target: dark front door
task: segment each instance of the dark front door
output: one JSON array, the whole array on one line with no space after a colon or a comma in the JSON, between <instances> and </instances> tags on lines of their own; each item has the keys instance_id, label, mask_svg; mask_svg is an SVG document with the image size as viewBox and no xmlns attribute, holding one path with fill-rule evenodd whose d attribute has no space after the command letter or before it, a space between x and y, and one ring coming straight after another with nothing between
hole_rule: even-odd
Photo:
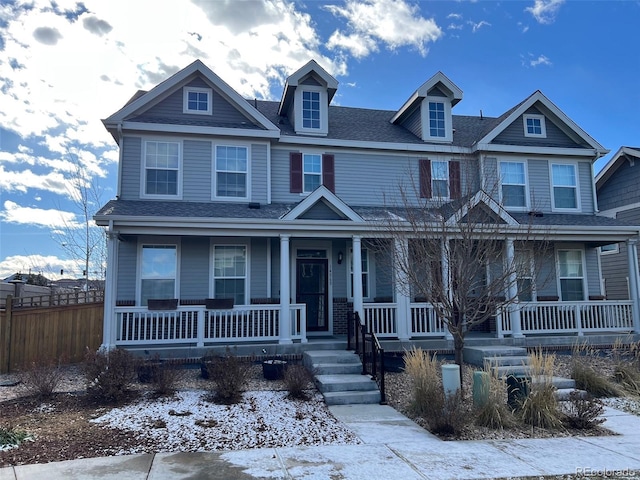
<instances>
[{"instance_id":1,"label":"dark front door","mask_svg":"<svg viewBox=\"0 0 640 480\"><path fill-rule=\"evenodd\" d=\"M296 290L296 303L306 303L307 331L328 331L328 274L327 276L328 263L327 259L297 259Z\"/></svg>"}]
</instances>

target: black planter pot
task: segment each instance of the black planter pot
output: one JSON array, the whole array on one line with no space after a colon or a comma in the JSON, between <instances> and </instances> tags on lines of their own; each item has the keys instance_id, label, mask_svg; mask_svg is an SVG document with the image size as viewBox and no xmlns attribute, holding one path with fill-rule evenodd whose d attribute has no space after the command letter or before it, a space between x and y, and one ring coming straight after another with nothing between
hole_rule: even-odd
<instances>
[{"instance_id":1,"label":"black planter pot","mask_svg":"<svg viewBox=\"0 0 640 480\"><path fill-rule=\"evenodd\" d=\"M278 380L283 378L287 363L285 360L267 360L262 362L263 370L263 375L265 379L270 380Z\"/></svg>"}]
</instances>

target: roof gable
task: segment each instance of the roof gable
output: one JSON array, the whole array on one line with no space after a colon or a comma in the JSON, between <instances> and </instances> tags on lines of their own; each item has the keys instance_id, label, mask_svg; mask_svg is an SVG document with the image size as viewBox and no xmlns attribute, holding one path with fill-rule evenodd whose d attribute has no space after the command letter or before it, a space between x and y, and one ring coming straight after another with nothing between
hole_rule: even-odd
<instances>
[{"instance_id":1,"label":"roof gable","mask_svg":"<svg viewBox=\"0 0 640 480\"><path fill-rule=\"evenodd\" d=\"M269 131L280 132L277 127L204 64L200 60L196 60L188 66L176 73L147 92L139 95L137 94L122 108L102 121L106 125L116 125L133 115L153 106L161 99L187 84L199 75L232 105L243 114L260 126Z\"/></svg>"},{"instance_id":2,"label":"roof gable","mask_svg":"<svg viewBox=\"0 0 640 480\"><path fill-rule=\"evenodd\" d=\"M636 159L640 160L640 148L621 146L619 149L596 176L595 180L597 189L601 188L607 181L618 169L624 161L634 162Z\"/></svg>"},{"instance_id":3,"label":"roof gable","mask_svg":"<svg viewBox=\"0 0 640 480\"><path fill-rule=\"evenodd\" d=\"M356 212L329 190L325 186L321 185L280 219L285 220L309 219L320 220L348 220L356 222L362 222L364 221ZM319 218L313 214L322 211L322 216L326 217L328 209L334 213L334 218Z\"/></svg>"},{"instance_id":4,"label":"roof gable","mask_svg":"<svg viewBox=\"0 0 640 480\"><path fill-rule=\"evenodd\" d=\"M588 147L596 151L596 155L601 156L609 151L601 145L581 128L545 96L539 89L518 105L510 110L508 114L502 114L500 122L480 139L476 142L476 150L482 150L489 149L489 145L502 133L509 127L517 121L528 111L533 107L537 108L542 113L550 118L555 125L578 144L582 143L588 145Z\"/></svg>"},{"instance_id":5,"label":"roof gable","mask_svg":"<svg viewBox=\"0 0 640 480\"><path fill-rule=\"evenodd\" d=\"M482 223L501 223L514 226L519 224L503 207L484 191L480 190L465 202L446 220L446 225L454 225L461 222L465 222L471 212L475 212L482 211L482 216L487 219Z\"/></svg>"},{"instance_id":6,"label":"roof gable","mask_svg":"<svg viewBox=\"0 0 640 480\"><path fill-rule=\"evenodd\" d=\"M300 85L314 83L327 89L328 103L330 103L338 87L338 81L325 70L314 60L310 60L309 62L289 76L286 80L281 101L278 110L278 115L286 115L288 109L290 104L293 100L293 95L296 88Z\"/></svg>"}]
</instances>

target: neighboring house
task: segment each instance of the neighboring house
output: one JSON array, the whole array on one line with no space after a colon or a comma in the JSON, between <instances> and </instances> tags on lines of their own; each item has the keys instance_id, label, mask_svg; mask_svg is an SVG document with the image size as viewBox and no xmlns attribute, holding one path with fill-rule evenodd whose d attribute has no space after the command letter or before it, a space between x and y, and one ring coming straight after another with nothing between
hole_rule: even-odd
<instances>
[{"instance_id":1,"label":"neighboring house","mask_svg":"<svg viewBox=\"0 0 640 480\"><path fill-rule=\"evenodd\" d=\"M635 225L640 232L640 147L628 147L622 146L613 156L595 178L599 209L601 214L613 218ZM634 276L629 275L629 268L630 262L635 262L635 266L632 270L637 275L638 267L636 239L632 239L628 242L620 242L600 247L600 252L605 294L610 300L630 299Z\"/></svg>"},{"instance_id":2,"label":"neighboring house","mask_svg":"<svg viewBox=\"0 0 640 480\"><path fill-rule=\"evenodd\" d=\"M607 151L538 90L498 118L452 115L456 104L462 100L462 91L441 72L418 88L396 112L330 105L339 83L313 60L287 78L280 101L246 100L198 60L149 91L136 93L126 105L103 121L120 148L117 198L106 204L95 216L97 224L108 228L108 263L105 296L104 346L180 345L194 347L245 342L302 343L319 336L344 335L347 331L347 313L356 310L370 325L375 318L386 319L376 327L381 337L403 340L447 337L441 323L433 320L433 307L399 288L386 258L372 247L381 235L380 223L389 218L390 205L398 202L398 184L414 179L419 183L414 200L454 205L463 192L494 191L495 199L479 193L473 197L495 219L505 224L505 245L512 245L519 226L532 222L553 242L554 254L545 267L551 282L530 278L530 294L488 329L494 337L633 330L639 331L636 300L621 302L603 301L598 247L634 238L635 228L597 214L592 164ZM514 248L505 248L505 255L514 255Z\"/></svg>"}]
</instances>

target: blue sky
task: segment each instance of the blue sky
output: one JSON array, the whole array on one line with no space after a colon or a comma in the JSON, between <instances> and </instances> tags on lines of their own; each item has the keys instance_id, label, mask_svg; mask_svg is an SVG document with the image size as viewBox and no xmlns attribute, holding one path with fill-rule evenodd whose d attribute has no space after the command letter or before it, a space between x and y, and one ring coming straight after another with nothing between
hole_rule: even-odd
<instances>
[{"instance_id":1,"label":"blue sky","mask_svg":"<svg viewBox=\"0 0 640 480\"><path fill-rule=\"evenodd\" d=\"M76 164L80 163L105 202L114 197L118 154L115 143L99 122L122 106L139 89L149 89L198 57L243 96L279 99L285 77L313 57L341 82L334 104L396 110L428 78L440 69L464 91L464 98L454 109L453 114L498 116L538 89L611 153L595 165L596 173L621 145L640 145L640 46L635 27L640 24L640 2L539 0L490 2L482 1L335 0L331 1L248 0L188 0L30 1L0 1L0 278L17 271L41 273L51 278L81 275L83 266L62 247L72 241L83 224L73 200L78 194L71 181Z\"/></svg>"}]
</instances>

